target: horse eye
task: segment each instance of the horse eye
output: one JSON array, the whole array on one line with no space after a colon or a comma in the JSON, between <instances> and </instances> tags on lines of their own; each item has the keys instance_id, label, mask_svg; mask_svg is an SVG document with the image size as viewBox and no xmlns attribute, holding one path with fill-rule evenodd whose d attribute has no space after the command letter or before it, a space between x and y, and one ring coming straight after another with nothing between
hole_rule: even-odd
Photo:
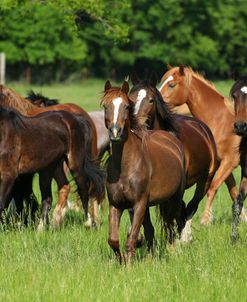
<instances>
[{"instance_id":1,"label":"horse eye","mask_svg":"<svg viewBox=\"0 0 247 302\"><path fill-rule=\"evenodd\" d=\"M174 83L169 83L169 87L171 88L173 88L177 85Z\"/></svg>"},{"instance_id":2,"label":"horse eye","mask_svg":"<svg viewBox=\"0 0 247 302\"><path fill-rule=\"evenodd\" d=\"M151 104L155 101L152 99L150 99L149 102Z\"/></svg>"}]
</instances>

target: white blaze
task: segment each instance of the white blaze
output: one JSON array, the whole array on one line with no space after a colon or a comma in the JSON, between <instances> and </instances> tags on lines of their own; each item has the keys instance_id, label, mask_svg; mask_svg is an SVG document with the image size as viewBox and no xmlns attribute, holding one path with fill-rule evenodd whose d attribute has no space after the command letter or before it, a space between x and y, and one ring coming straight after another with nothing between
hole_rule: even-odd
<instances>
[{"instance_id":1,"label":"white blaze","mask_svg":"<svg viewBox=\"0 0 247 302\"><path fill-rule=\"evenodd\" d=\"M138 92L137 101L135 105L134 114L136 115L138 112L139 111L142 100L146 97L147 93L145 89L142 89Z\"/></svg>"},{"instance_id":2,"label":"white blaze","mask_svg":"<svg viewBox=\"0 0 247 302\"><path fill-rule=\"evenodd\" d=\"M247 86L243 86L240 90L242 91L240 92L244 92L242 93L247 94Z\"/></svg>"},{"instance_id":3,"label":"white blaze","mask_svg":"<svg viewBox=\"0 0 247 302\"><path fill-rule=\"evenodd\" d=\"M120 105L122 102L123 101L121 97L119 97L113 100L114 109L114 112L113 123L116 124L119 112L119 109Z\"/></svg>"},{"instance_id":4,"label":"white blaze","mask_svg":"<svg viewBox=\"0 0 247 302\"><path fill-rule=\"evenodd\" d=\"M166 84L174 79L173 76L169 76L163 83L159 89L160 92L162 89Z\"/></svg>"}]
</instances>

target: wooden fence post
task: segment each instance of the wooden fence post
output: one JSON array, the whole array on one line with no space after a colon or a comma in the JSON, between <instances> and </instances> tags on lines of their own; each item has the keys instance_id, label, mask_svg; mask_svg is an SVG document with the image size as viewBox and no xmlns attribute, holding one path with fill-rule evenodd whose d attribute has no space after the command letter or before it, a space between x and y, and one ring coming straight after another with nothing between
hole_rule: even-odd
<instances>
[{"instance_id":1,"label":"wooden fence post","mask_svg":"<svg viewBox=\"0 0 247 302\"><path fill-rule=\"evenodd\" d=\"M3 85L5 84L5 79L6 63L6 58L5 53L1 52L3 53L0 53L0 84L4 84Z\"/></svg>"}]
</instances>

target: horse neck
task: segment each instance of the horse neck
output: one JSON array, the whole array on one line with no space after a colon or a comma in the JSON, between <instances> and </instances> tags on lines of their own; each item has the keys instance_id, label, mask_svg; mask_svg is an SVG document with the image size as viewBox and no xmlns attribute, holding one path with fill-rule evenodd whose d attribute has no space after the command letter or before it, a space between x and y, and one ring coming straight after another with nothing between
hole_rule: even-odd
<instances>
[{"instance_id":1,"label":"horse neck","mask_svg":"<svg viewBox=\"0 0 247 302\"><path fill-rule=\"evenodd\" d=\"M122 168L127 166L130 161L131 163L131 157L133 157L137 155L138 150L138 146L137 141L138 139L135 134L131 131L130 127L129 127L123 131L126 131L126 138L124 141L115 143L116 142L111 142L111 160L113 165L116 172L119 173L121 172Z\"/></svg>"},{"instance_id":2,"label":"horse neck","mask_svg":"<svg viewBox=\"0 0 247 302\"><path fill-rule=\"evenodd\" d=\"M218 92L214 88L193 76L191 82L191 86L187 101L187 104L193 116L201 120L205 123L210 127L211 125L215 124L215 121L219 119L222 114L231 116L232 115L230 111L225 102L225 98Z\"/></svg>"}]
</instances>

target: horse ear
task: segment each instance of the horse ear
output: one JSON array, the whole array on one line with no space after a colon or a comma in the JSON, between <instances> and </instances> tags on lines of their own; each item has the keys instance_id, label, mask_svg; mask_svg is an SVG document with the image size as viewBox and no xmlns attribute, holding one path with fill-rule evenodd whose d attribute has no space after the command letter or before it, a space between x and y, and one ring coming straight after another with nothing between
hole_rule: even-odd
<instances>
[{"instance_id":1,"label":"horse ear","mask_svg":"<svg viewBox=\"0 0 247 302\"><path fill-rule=\"evenodd\" d=\"M172 69L173 67L168 63L167 62L166 66L168 70Z\"/></svg>"},{"instance_id":2,"label":"horse ear","mask_svg":"<svg viewBox=\"0 0 247 302\"><path fill-rule=\"evenodd\" d=\"M129 86L128 81L125 80L122 85L121 90L122 91L127 94L128 94L129 90Z\"/></svg>"},{"instance_id":3,"label":"horse ear","mask_svg":"<svg viewBox=\"0 0 247 302\"><path fill-rule=\"evenodd\" d=\"M132 85L136 85L140 83L140 81L139 77L138 77L136 72L133 72L131 75L131 79Z\"/></svg>"},{"instance_id":4,"label":"horse ear","mask_svg":"<svg viewBox=\"0 0 247 302\"><path fill-rule=\"evenodd\" d=\"M179 72L181 76L185 75L184 69L185 67L182 63L179 67Z\"/></svg>"},{"instance_id":5,"label":"horse ear","mask_svg":"<svg viewBox=\"0 0 247 302\"><path fill-rule=\"evenodd\" d=\"M152 72L149 78L149 83L150 83L152 87L156 87L157 83L158 83L157 74L154 72Z\"/></svg>"},{"instance_id":6,"label":"horse ear","mask_svg":"<svg viewBox=\"0 0 247 302\"><path fill-rule=\"evenodd\" d=\"M104 90L106 92L108 90L112 87L110 82L108 79L105 83Z\"/></svg>"}]
</instances>

